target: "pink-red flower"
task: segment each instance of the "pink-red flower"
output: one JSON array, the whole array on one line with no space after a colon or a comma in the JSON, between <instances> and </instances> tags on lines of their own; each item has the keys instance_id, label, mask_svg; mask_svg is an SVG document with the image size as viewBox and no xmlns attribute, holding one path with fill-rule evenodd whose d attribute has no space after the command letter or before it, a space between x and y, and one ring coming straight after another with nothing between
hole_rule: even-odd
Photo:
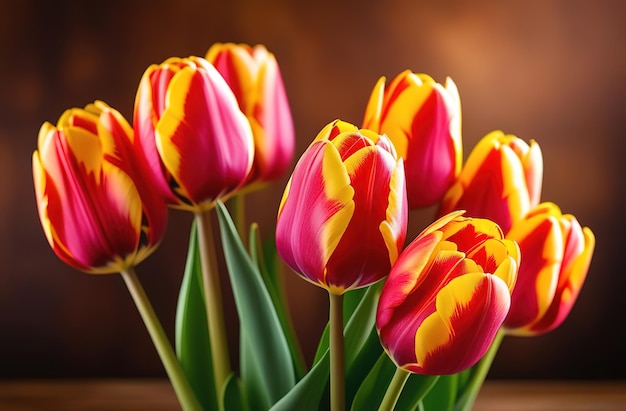
<instances>
[{"instance_id":1,"label":"pink-red flower","mask_svg":"<svg viewBox=\"0 0 626 411\"><path fill-rule=\"evenodd\" d=\"M254 150L251 127L246 117L241 111L234 95L226 82L215 68L202 57L171 58L159 65L151 65L143 75L136 95L134 121L135 132L148 158L153 178L172 206L193 211L207 210L214 206L216 200L229 196L243 184L251 168Z\"/></svg>"},{"instance_id":2,"label":"pink-red flower","mask_svg":"<svg viewBox=\"0 0 626 411\"><path fill-rule=\"evenodd\" d=\"M120 113L102 102L96 102L82 109L74 108L63 113L56 126L45 122L40 130L37 149L32 157L34 183L39 214L42 226L49 243L60 259L78 269L91 273L110 273L122 271L141 262L157 247L164 233L167 220L167 205L149 179L145 158L139 149L130 126Z\"/></svg>"},{"instance_id":3,"label":"pink-red flower","mask_svg":"<svg viewBox=\"0 0 626 411\"><path fill-rule=\"evenodd\" d=\"M295 168L282 198L277 221L276 234L277 249L281 257L292 269L311 282L326 289L335 294L374 283L387 275L402 248L406 235L407 213L404 173L402 162L396 155L392 145L387 138L368 130L358 130L355 126L342 122L336 121L326 126L302 156Z\"/></svg>"},{"instance_id":4,"label":"pink-red flower","mask_svg":"<svg viewBox=\"0 0 626 411\"><path fill-rule=\"evenodd\" d=\"M294 128L290 109L281 73L274 55L262 45L250 46L245 44L223 43L216 43L209 50L206 57L222 75L234 93L241 109L250 121L254 138L255 154L252 168L247 178L246 185L272 181L281 177L290 166L293 159L295 144Z\"/></svg>"},{"instance_id":5,"label":"pink-red flower","mask_svg":"<svg viewBox=\"0 0 626 411\"><path fill-rule=\"evenodd\" d=\"M452 184L460 172L462 161L461 118L460 98L454 82L448 77L444 86L436 82L429 75L413 73L407 70L398 75L391 83L385 85L385 77L381 77L373 90L365 113L363 127L388 136L394 144L399 156L404 159L407 183L408 199L410 208L426 207L437 203Z\"/></svg>"},{"instance_id":6,"label":"pink-red flower","mask_svg":"<svg viewBox=\"0 0 626 411\"><path fill-rule=\"evenodd\" d=\"M461 217L462 210L445 215L423 231L400 255L382 289L377 312L376 324L383 347L397 366L411 372L427 375L440 375L457 373L474 365L487 351L509 310L511 293L515 283L520 258L517 243L504 239L501 229L491 220Z\"/></svg>"},{"instance_id":7,"label":"pink-red flower","mask_svg":"<svg viewBox=\"0 0 626 411\"><path fill-rule=\"evenodd\" d=\"M506 234L513 224L539 203L540 199L543 171L543 162L540 147L533 141L528 144L516 136L506 135L500 131L493 131L481 139L470 154L457 180L444 196L439 213L443 216L453 210L466 210L466 216L485 218L492 220L498 224Z\"/></svg>"},{"instance_id":8,"label":"pink-red flower","mask_svg":"<svg viewBox=\"0 0 626 411\"><path fill-rule=\"evenodd\" d=\"M573 215L563 214L554 203L542 203L514 224L507 237L518 242L523 256L523 260L519 270L518 281L513 293L510 311L504 325L508 333L519 335L535 335L544 333L558 327L568 315L574 304L587 275L595 244L595 238L589 227L582 228Z\"/></svg>"}]
</instances>

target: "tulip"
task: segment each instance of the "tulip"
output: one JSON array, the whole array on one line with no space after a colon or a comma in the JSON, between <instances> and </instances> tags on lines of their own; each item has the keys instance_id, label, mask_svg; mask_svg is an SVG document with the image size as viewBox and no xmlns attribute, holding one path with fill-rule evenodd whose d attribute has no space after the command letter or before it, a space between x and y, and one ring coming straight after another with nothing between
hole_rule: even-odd
<instances>
[{"instance_id":1,"label":"tulip","mask_svg":"<svg viewBox=\"0 0 626 411\"><path fill-rule=\"evenodd\" d=\"M439 216L444 215L455 209L466 210L468 216L490 219L497 223L506 235L514 222L520 219L540 202L543 167L541 148L533 141L528 144L514 135L506 135L500 131L495 131L483 137L470 154L457 180L444 196L440 207Z\"/></svg>"},{"instance_id":2,"label":"tulip","mask_svg":"<svg viewBox=\"0 0 626 411\"><path fill-rule=\"evenodd\" d=\"M381 77L372 91L365 113L363 127L388 136L396 147L399 156L404 159L409 204L410 208L426 207L438 203L449 187L453 184L461 169L462 159L461 124L461 109L458 91L452 79L447 78L444 86L435 82L429 75L413 73L407 70L397 76L389 85L385 85L385 77Z\"/></svg>"},{"instance_id":3,"label":"tulip","mask_svg":"<svg viewBox=\"0 0 626 411\"><path fill-rule=\"evenodd\" d=\"M74 268L93 274L120 273L124 280L145 324L183 408L193 410L199 409L199 404L178 362L165 332L134 271L134 267L156 249L164 234L167 221L167 204L151 181L146 158L129 124L119 112L99 100L83 109L73 108L64 112L55 126L47 122L42 125L38 139L38 148L33 155L33 176L38 209L43 230L51 246L59 258Z\"/></svg>"},{"instance_id":4,"label":"tulip","mask_svg":"<svg viewBox=\"0 0 626 411\"><path fill-rule=\"evenodd\" d=\"M135 149L136 143L132 129L119 112L102 102L98 101L81 109L76 108L65 111L55 126L46 122L41 127L38 140L38 149L34 152L32 161L35 190L40 220L49 243L59 258L74 268L90 273L110 273L122 271L141 262L157 247L165 231L167 219L167 208L163 199L150 183L146 171L146 159Z\"/></svg>"},{"instance_id":5,"label":"tulip","mask_svg":"<svg viewBox=\"0 0 626 411\"><path fill-rule=\"evenodd\" d=\"M518 242L524 259L520 267L518 281L512 296L511 308L504 324L507 333L518 335L538 335L549 331L559 326L569 314L576 300L588 272L595 244L595 238L589 227L582 228L574 216L562 213L554 203L542 203L513 225L507 237Z\"/></svg>"},{"instance_id":6,"label":"tulip","mask_svg":"<svg viewBox=\"0 0 626 411\"><path fill-rule=\"evenodd\" d=\"M233 194L244 182L251 168L254 151L251 127L241 110L233 93L226 82L214 67L204 59L199 57L171 58L160 65L151 65L143 75L136 96L134 118L135 132L149 159L149 168L157 185L173 207L196 212L211 209L217 199L224 199Z\"/></svg>"},{"instance_id":7,"label":"tulip","mask_svg":"<svg viewBox=\"0 0 626 411\"><path fill-rule=\"evenodd\" d=\"M255 154L252 168L247 178L247 184L267 182L279 179L290 166L293 158L295 145L294 128L290 109L280 70L275 57L262 45L250 46L245 44L217 43L210 48L206 57L209 62L213 64L227 82L237 98L240 108L247 117L251 125L254 138Z\"/></svg>"},{"instance_id":8,"label":"tulip","mask_svg":"<svg viewBox=\"0 0 626 411\"><path fill-rule=\"evenodd\" d=\"M276 227L276 245L278 253L291 268L305 279L327 290L330 298L329 318L330 350L330 395L331 411L342 411L345 407L345 375L343 329L343 294L347 291L372 284L385 277L396 260L405 240L408 214L403 161L397 157L393 144L387 138L372 131L358 128L346 122L334 121L321 131L299 160L288 183L280 204Z\"/></svg>"},{"instance_id":9,"label":"tulip","mask_svg":"<svg viewBox=\"0 0 626 411\"><path fill-rule=\"evenodd\" d=\"M377 312L376 324L383 348L399 368L410 372L428 375L441 375L457 373L474 365L485 353L494 339L508 312L512 290L515 284L520 255L517 243L505 239L499 227L494 222L484 219L461 217L462 210L445 215L423 231L401 254L392 269L382 289Z\"/></svg>"},{"instance_id":10,"label":"tulip","mask_svg":"<svg viewBox=\"0 0 626 411\"><path fill-rule=\"evenodd\" d=\"M295 271L309 281L326 289L335 294L342 294L348 290L369 285L386 276L401 250L406 236L407 212L404 173L401 159L397 158L392 145L388 139L369 130L360 130L348 123L335 121L324 128L302 156L295 168L283 195L279 210L276 231L277 250L285 262ZM332 130L332 140L327 138Z\"/></svg>"},{"instance_id":11,"label":"tulip","mask_svg":"<svg viewBox=\"0 0 626 411\"><path fill-rule=\"evenodd\" d=\"M150 161L149 168L156 184L167 198L172 207L194 212L198 228L198 240L213 365L216 392L221 392L224 383L231 372L222 303L220 282L210 213L218 200L225 200L234 194L245 182L252 165L254 145L250 123L240 108L234 93L214 66L201 57L171 58L159 65L152 65L144 73L136 95L134 119L136 133Z\"/></svg>"}]
</instances>

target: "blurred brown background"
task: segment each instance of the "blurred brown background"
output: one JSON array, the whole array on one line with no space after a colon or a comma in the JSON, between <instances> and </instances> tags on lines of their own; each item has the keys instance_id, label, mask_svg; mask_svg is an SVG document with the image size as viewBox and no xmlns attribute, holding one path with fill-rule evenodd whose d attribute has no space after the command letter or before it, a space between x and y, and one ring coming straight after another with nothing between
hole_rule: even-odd
<instances>
[{"instance_id":1,"label":"blurred brown background","mask_svg":"<svg viewBox=\"0 0 626 411\"><path fill-rule=\"evenodd\" d=\"M63 264L49 248L38 221L32 185L31 158L42 121L55 122L64 109L102 99L131 119L135 91L144 69L171 56L203 55L212 43L228 41L265 44L278 57L291 103L296 127L298 157L321 128L336 117L359 124L371 89L380 75L391 77L406 69L430 74L441 83L450 75L460 90L463 109L463 137L466 156L478 139L494 128L540 142L545 162L543 199L554 201L596 232L597 247L587 282L569 319L557 330L540 338L506 338L490 375L495 378L574 378L621 379L626 377L624 298L626 279L619 257L623 256L624 206L626 75L626 3L619 1L402 1L220 1L165 0L117 2L1 0L0 15L0 377L131 377L164 376L162 366L120 277L116 276L90 277ZM191 215L172 211L168 232L161 248L137 270L168 333L173 336L175 307L186 251ZM286 281L296 325L309 360L327 316L326 293L288 273ZM266 191L249 196L249 219L259 221L264 232L271 233L286 177ZM413 237L431 220L433 210L411 213L410 232Z\"/></svg>"}]
</instances>

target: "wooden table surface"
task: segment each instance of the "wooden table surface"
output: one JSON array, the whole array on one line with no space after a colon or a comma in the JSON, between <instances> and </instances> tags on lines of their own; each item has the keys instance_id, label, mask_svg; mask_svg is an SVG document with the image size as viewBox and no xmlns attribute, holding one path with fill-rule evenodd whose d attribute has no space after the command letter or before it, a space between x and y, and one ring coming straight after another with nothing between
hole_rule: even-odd
<instances>
[{"instance_id":1,"label":"wooden table surface","mask_svg":"<svg viewBox=\"0 0 626 411\"><path fill-rule=\"evenodd\" d=\"M0 411L28 411L32 410L69 411L162 411L181 410L169 382L163 380L0 380ZM596 382L510 381L488 381L484 386L475 405L474 411L622 411L626 411L626 382Z\"/></svg>"}]
</instances>

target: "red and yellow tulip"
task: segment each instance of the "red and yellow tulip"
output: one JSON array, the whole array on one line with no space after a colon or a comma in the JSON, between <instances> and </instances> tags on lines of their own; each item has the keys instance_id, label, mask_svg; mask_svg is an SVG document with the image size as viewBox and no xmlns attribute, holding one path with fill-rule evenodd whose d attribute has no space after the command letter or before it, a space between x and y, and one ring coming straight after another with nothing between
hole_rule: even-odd
<instances>
[{"instance_id":1,"label":"red and yellow tulip","mask_svg":"<svg viewBox=\"0 0 626 411\"><path fill-rule=\"evenodd\" d=\"M149 179L145 158L136 143L132 128L119 112L101 102L96 102L82 109L74 108L63 113L56 126L45 122L40 130L37 149L32 157L34 183L39 214L42 226L49 243L61 260L78 269L91 273L110 273L122 271L139 263L157 247L164 233L167 220L167 205Z\"/></svg>"},{"instance_id":2,"label":"red and yellow tulip","mask_svg":"<svg viewBox=\"0 0 626 411\"><path fill-rule=\"evenodd\" d=\"M378 307L376 323L382 345L397 366L410 372L428 375L441 375L457 373L474 365L487 351L509 310L511 295L516 279L520 256L519 249L516 243L505 239L499 227L491 220L461 217L462 210L445 215L423 231L400 255L382 289Z\"/></svg>"},{"instance_id":3,"label":"red and yellow tulip","mask_svg":"<svg viewBox=\"0 0 626 411\"><path fill-rule=\"evenodd\" d=\"M302 156L295 168L283 196L279 209L276 231L276 243L279 254L289 266L307 280L336 294L371 284L386 276L402 248L406 236L407 212L404 172L402 160L397 157L390 140L369 130L361 130L347 123L335 121L324 128Z\"/></svg>"},{"instance_id":4,"label":"red and yellow tulip","mask_svg":"<svg viewBox=\"0 0 626 411\"><path fill-rule=\"evenodd\" d=\"M448 77L444 86L436 82L429 75L413 73L407 70L396 77L386 86L385 77L381 77L373 90L365 112L363 127L388 136L394 144L398 153L404 160L407 183L408 199L410 208L426 207L437 203L452 184L460 172L462 161L461 118L460 98L454 82Z\"/></svg>"},{"instance_id":5,"label":"red and yellow tulip","mask_svg":"<svg viewBox=\"0 0 626 411\"><path fill-rule=\"evenodd\" d=\"M195 211L207 210L213 207L216 200L229 196L243 184L251 168L254 151L251 127L227 83L215 68L202 57L171 58L159 65L151 65L143 75L136 96L134 118L135 132L146 153L154 179L173 207Z\"/></svg>"},{"instance_id":6,"label":"red and yellow tulip","mask_svg":"<svg viewBox=\"0 0 626 411\"><path fill-rule=\"evenodd\" d=\"M470 154L456 182L443 197L439 215L443 215L457 209L466 210L467 216L491 219L498 224L506 234L513 224L539 203L540 199L543 171L543 162L540 147L533 141L528 144L516 136L506 135L500 131L494 131L482 138Z\"/></svg>"},{"instance_id":7,"label":"red and yellow tulip","mask_svg":"<svg viewBox=\"0 0 626 411\"><path fill-rule=\"evenodd\" d=\"M520 267L518 281L512 296L511 308L504 325L509 334L524 335L535 335L544 333L558 327L568 315L576 300L588 272L595 244L595 238L589 227L582 228L574 216L562 213L554 203L542 203L514 224L507 237L518 242L523 256L523 261Z\"/></svg>"},{"instance_id":8,"label":"red and yellow tulip","mask_svg":"<svg viewBox=\"0 0 626 411\"><path fill-rule=\"evenodd\" d=\"M274 55L262 45L250 46L245 44L217 43L210 48L206 57L222 75L234 93L241 109L247 117L251 125L254 138L255 152L253 165L247 179L246 185L272 181L280 178L290 166L294 155L295 141L293 121L281 73Z\"/></svg>"}]
</instances>

